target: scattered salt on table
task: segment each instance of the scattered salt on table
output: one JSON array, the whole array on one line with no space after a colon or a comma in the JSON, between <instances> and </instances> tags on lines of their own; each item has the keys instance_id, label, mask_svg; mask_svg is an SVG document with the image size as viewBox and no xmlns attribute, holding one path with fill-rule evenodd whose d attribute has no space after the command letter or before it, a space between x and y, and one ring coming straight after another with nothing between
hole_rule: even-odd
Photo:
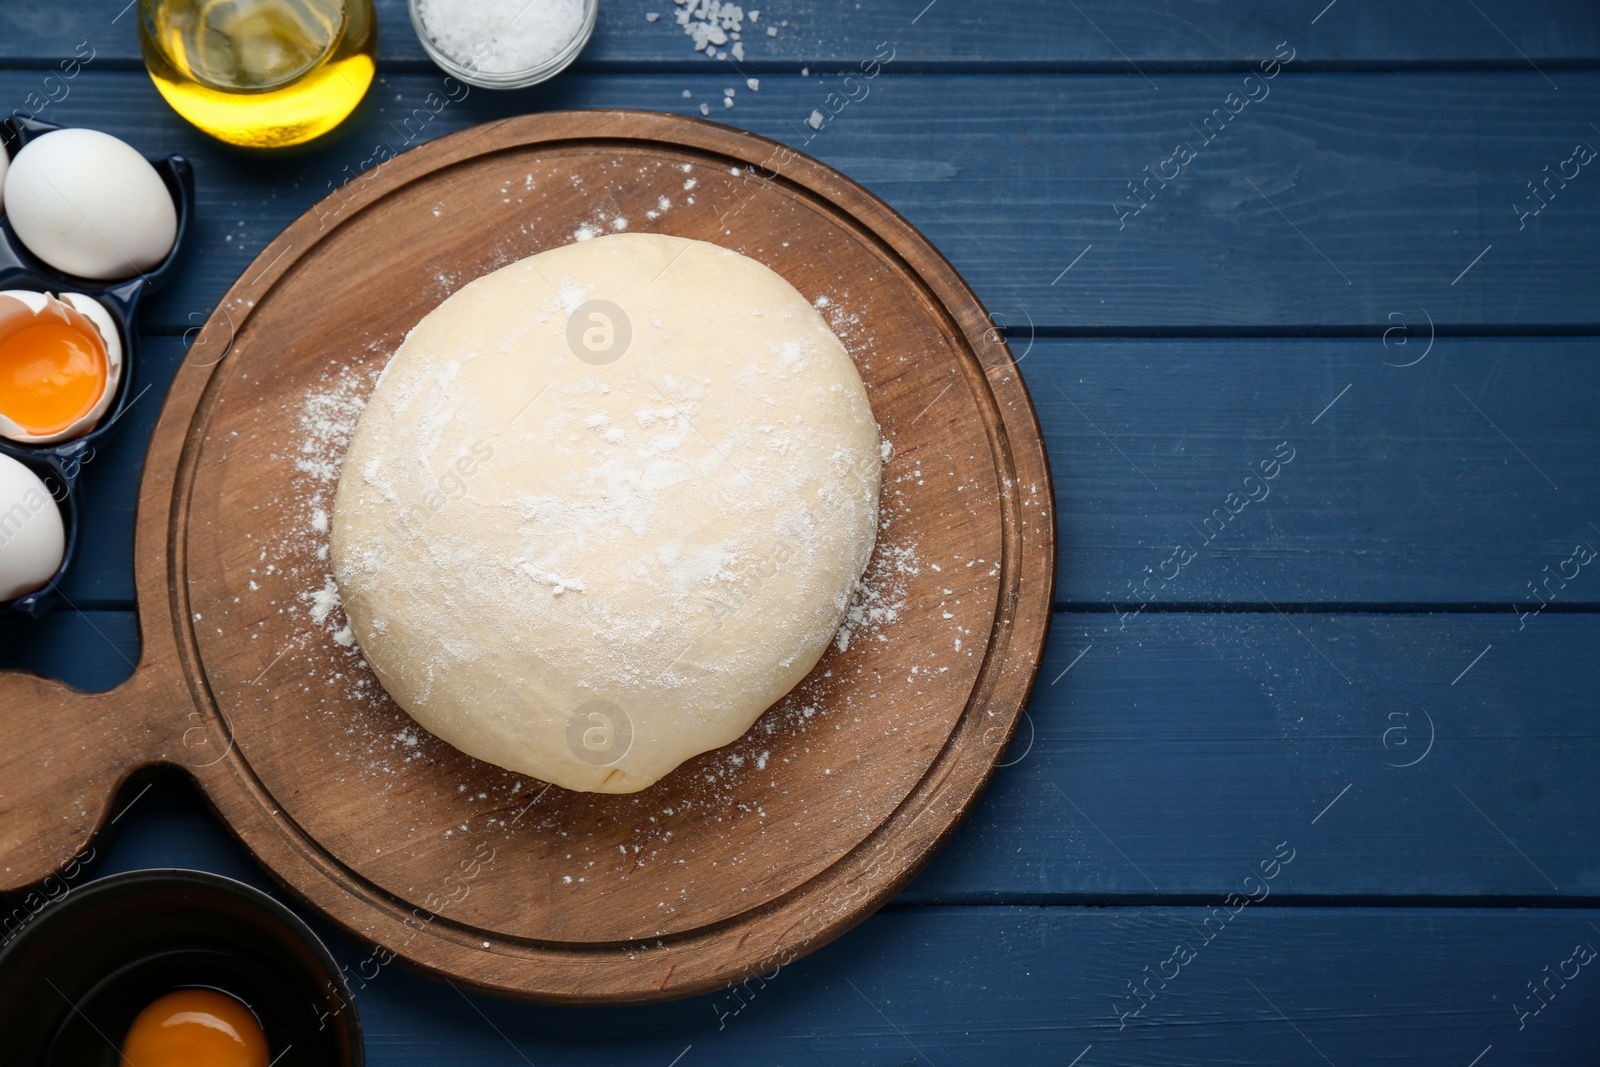
<instances>
[{"instance_id":1,"label":"scattered salt on table","mask_svg":"<svg viewBox=\"0 0 1600 1067\"><path fill-rule=\"evenodd\" d=\"M677 10L674 17L676 23L693 42L694 50L716 60L726 60L730 54L737 63L745 60L745 52L742 37L746 17L754 25L759 19L759 11L755 10L746 13L738 4L716 0L674 0ZM767 27L767 37L778 37L778 27Z\"/></svg>"}]
</instances>

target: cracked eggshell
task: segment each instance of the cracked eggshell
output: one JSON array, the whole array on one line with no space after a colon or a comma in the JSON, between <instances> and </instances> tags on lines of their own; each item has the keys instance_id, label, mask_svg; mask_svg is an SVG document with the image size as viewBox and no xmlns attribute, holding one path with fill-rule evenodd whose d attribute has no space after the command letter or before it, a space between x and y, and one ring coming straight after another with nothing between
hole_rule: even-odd
<instances>
[{"instance_id":1,"label":"cracked eggshell","mask_svg":"<svg viewBox=\"0 0 1600 1067\"><path fill-rule=\"evenodd\" d=\"M92 280L118 280L149 271L164 261L176 243L177 213L173 198L156 169L130 145L104 132L86 129L60 129L40 136L23 147L11 161L0 197L15 233L29 251L56 270Z\"/></svg>"},{"instance_id":2,"label":"cracked eggshell","mask_svg":"<svg viewBox=\"0 0 1600 1067\"><path fill-rule=\"evenodd\" d=\"M0 455L0 603L43 589L60 568L65 552L65 529L61 513L44 482L24 464L10 456Z\"/></svg>"},{"instance_id":3,"label":"cracked eggshell","mask_svg":"<svg viewBox=\"0 0 1600 1067\"><path fill-rule=\"evenodd\" d=\"M86 324L98 334L104 346L107 360L107 376L105 386L95 405L85 414L61 431L43 435L31 434L12 420L0 413L0 436L22 444L51 444L81 436L91 430L103 417L117 394L123 370L123 350L118 330L112 316L97 302L81 293L64 293L59 296L27 290L0 290L0 334L21 328L23 316L53 316L81 329Z\"/></svg>"}]
</instances>

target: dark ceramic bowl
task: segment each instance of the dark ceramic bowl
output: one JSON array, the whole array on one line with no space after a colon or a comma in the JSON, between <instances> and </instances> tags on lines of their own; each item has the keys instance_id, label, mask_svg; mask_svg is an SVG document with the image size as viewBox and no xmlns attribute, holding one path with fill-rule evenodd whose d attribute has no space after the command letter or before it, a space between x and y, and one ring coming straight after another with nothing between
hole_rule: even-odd
<instances>
[{"instance_id":1,"label":"dark ceramic bowl","mask_svg":"<svg viewBox=\"0 0 1600 1067\"><path fill-rule=\"evenodd\" d=\"M365 1062L360 1022L342 971L312 930L283 904L246 884L203 871L153 868L114 875L75 888L41 910L0 953L0 1062L35 1067L119 1067L119 1046L138 1013L154 999L181 987L208 987L227 992L246 1004L261 1023L275 1067L362 1067Z\"/></svg>"},{"instance_id":2,"label":"dark ceramic bowl","mask_svg":"<svg viewBox=\"0 0 1600 1067\"><path fill-rule=\"evenodd\" d=\"M49 610L71 563L78 540L78 473L96 441L115 424L137 396L131 390L137 361L135 316L142 297L164 285L174 271L194 214L195 182L191 164L181 154L150 160L172 196L177 211L178 227L173 249L159 266L132 278L111 282L82 279L55 270L32 255L17 237L7 218L0 214L0 290L19 289L53 293L76 292L91 297L107 310L120 334L123 351L123 370L116 397L94 428L82 436L51 445L31 445L0 439L0 452L21 461L43 480L62 512L67 540L61 565L46 587L10 602L13 607L37 618ZM32 119L13 117L0 122L0 151L13 155L32 140L61 128Z\"/></svg>"}]
</instances>

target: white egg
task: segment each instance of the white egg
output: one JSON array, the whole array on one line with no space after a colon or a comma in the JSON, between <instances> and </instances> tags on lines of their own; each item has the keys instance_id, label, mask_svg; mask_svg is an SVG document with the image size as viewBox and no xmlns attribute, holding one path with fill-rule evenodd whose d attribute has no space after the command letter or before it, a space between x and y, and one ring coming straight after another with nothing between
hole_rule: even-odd
<instances>
[{"instance_id":1,"label":"white egg","mask_svg":"<svg viewBox=\"0 0 1600 1067\"><path fill-rule=\"evenodd\" d=\"M29 251L54 268L79 277L98 280L123 279L153 269L166 258L176 240L177 216L173 200L158 171L131 146L105 133L87 129L62 129L40 136L24 146L10 162L1 198L14 231Z\"/></svg>"},{"instance_id":2,"label":"white egg","mask_svg":"<svg viewBox=\"0 0 1600 1067\"><path fill-rule=\"evenodd\" d=\"M123 352L119 333L112 317L98 302L83 294L67 292L59 296L26 290L0 290L0 342L40 321L60 322L81 330L87 326L100 336L106 355L106 379L101 393L89 409L65 427L48 432L32 432L5 414L5 402L0 399L0 437L27 444L52 444L78 437L90 431L105 415L118 392L123 366Z\"/></svg>"},{"instance_id":3,"label":"white egg","mask_svg":"<svg viewBox=\"0 0 1600 1067\"><path fill-rule=\"evenodd\" d=\"M65 531L61 513L43 481L21 462L8 456L0 455L0 602L12 600L43 588L60 567L65 550Z\"/></svg>"}]
</instances>

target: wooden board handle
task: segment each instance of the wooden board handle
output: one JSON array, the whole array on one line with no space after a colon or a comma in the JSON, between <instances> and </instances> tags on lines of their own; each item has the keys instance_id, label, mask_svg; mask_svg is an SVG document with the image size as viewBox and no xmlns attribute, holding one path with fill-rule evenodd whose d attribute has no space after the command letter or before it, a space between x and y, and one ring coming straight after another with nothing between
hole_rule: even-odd
<instances>
[{"instance_id":1,"label":"wooden board handle","mask_svg":"<svg viewBox=\"0 0 1600 1067\"><path fill-rule=\"evenodd\" d=\"M0 893L36 884L71 865L106 819L117 789L137 768L167 761L192 767L203 765L219 745L210 735L215 732L192 709L187 690L167 672L143 661L132 677L112 691L85 693L53 680L23 673L0 673Z\"/></svg>"}]
</instances>

